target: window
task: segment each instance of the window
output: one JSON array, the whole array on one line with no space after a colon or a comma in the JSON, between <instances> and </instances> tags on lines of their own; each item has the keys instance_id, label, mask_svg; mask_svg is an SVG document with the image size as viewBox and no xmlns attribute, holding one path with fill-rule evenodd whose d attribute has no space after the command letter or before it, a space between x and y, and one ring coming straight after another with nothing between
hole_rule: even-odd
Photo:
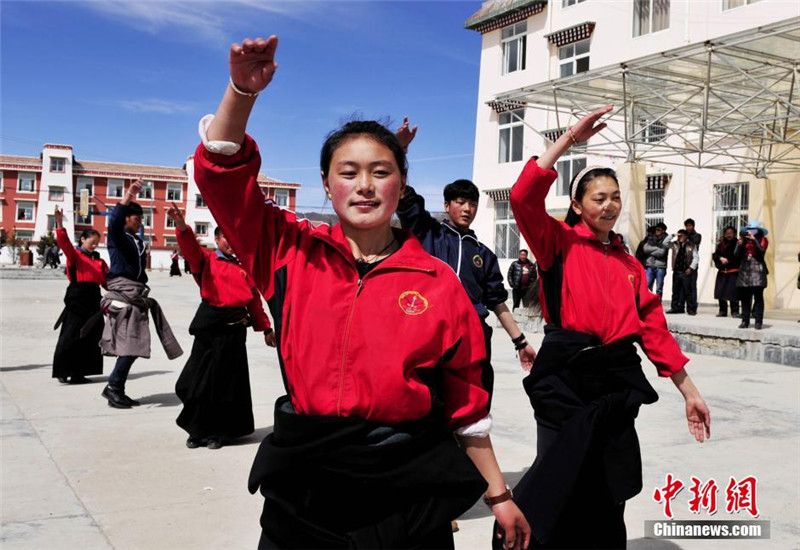
<instances>
[{"instance_id":1,"label":"window","mask_svg":"<svg viewBox=\"0 0 800 550\"><path fill-rule=\"evenodd\" d=\"M35 183L36 177L34 173L28 173L20 172L18 175L18 180L17 191L20 192L32 193L35 192Z\"/></svg>"},{"instance_id":2,"label":"window","mask_svg":"<svg viewBox=\"0 0 800 550\"><path fill-rule=\"evenodd\" d=\"M164 247L174 249L174 248L178 248L177 238L175 237L165 236L164 239Z\"/></svg>"},{"instance_id":3,"label":"window","mask_svg":"<svg viewBox=\"0 0 800 550\"><path fill-rule=\"evenodd\" d=\"M167 186L167 201L182 201L182 184L178 183L168 183Z\"/></svg>"},{"instance_id":4,"label":"window","mask_svg":"<svg viewBox=\"0 0 800 550\"><path fill-rule=\"evenodd\" d=\"M574 5L580 3L584 2L586 0L562 0L562 7L566 7Z\"/></svg>"},{"instance_id":5,"label":"window","mask_svg":"<svg viewBox=\"0 0 800 550\"><path fill-rule=\"evenodd\" d=\"M145 199L152 200L154 197L154 185L153 181L146 180L142 182L142 186L140 191L138 195L138 199Z\"/></svg>"},{"instance_id":6,"label":"window","mask_svg":"<svg viewBox=\"0 0 800 550\"><path fill-rule=\"evenodd\" d=\"M558 174L558 179L556 189L556 196L570 196L570 185L574 177L582 170L586 167L587 163L586 158L582 152L578 150L574 151L571 149L563 156L559 160L556 167Z\"/></svg>"},{"instance_id":7,"label":"window","mask_svg":"<svg viewBox=\"0 0 800 550\"><path fill-rule=\"evenodd\" d=\"M746 181L742 183L724 184L714 185L714 211L715 229L714 242L716 242L722 234L723 229L727 226L732 226L738 230L746 225L749 220L748 214L749 202L749 185Z\"/></svg>"},{"instance_id":8,"label":"window","mask_svg":"<svg viewBox=\"0 0 800 550\"><path fill-rule=\"evenodd\" d=\"M722 10L727 10L755 3L761 0L723 0Z\"/></svg>"},{"instance_id":9,"label":"window","mask_svg":"<svg viewBox=\"0 0 800 550\"><path fill-rule=\"evenodd\" d=\"M165 216L165 227L169 229L173 229L176 227L176 223L168 216Z\"/></svg>"},{"instance_id":10,"label":"window","mask_svg":"<svg viewBox=\"0 0 800 550\"><path fill-rule=\"evenodd\" d=\"M651 227L664 222L664 197L666 184L669 180L669 175L657 174L655 175L648 175L646 179L645 202L645 227Z\"/></svg>"},{"instance_id":11,"label":"window","mask_svg":"<svg viewBox=\"0 0 800 550\"><path fill-rule=\"evenodd\" d=\"M196 235L201 236L208 236L209 232L209 224L206 222L195 222L195 231Z\"/></svg>"},{"instance_id":12,"label":"window","mask_svg":"<svg viewBox=\"0 0 800 550\"><path fill-rule=\"evenodd\" d=\"M153 219L153 208L144 208L143 213L142 226L146 228L152 228L153 224L152 225Z\"/></svg>"},{"instance_id":13,"label":"window","mask_svg":"<svg viewBox=\"0 0 800 550\"><path fill-rule=\"evenodd\" d=\"M658 121L650 123L647 119L640 119L640 123L641 131L639 135L639 140L645 143L657 143L665 139L667 134L667 126Z\"/></svg>"},{"instance_id":14,"label":"window","mask_svg":"<svg viewBox=\"0 0 800 550\"><path fill-rule=\"evenodd\" d=\"M66 160L65 158L51 157L50 160L50 172L56 172L61 173L65 172L65 164Z\"/></svg>"},{"instance_id":15,"label":"window","mask_svg":"<svg viewBox=\"0 0 800 550\"><path fill-rule=\"evenodd\" d=\"M276 189L274 196L274 201L277 206L284 207L289 207L289 191L285 189Z\"/></svg>"},{"instance_id":16,"label":"window","mask_svg":"<svg viewBox=\"0 0 800 550\"><path fill-rule=\"evenodd\" d=\"M499 114L499 163L515 162L522 160L523 154L523 129L524 109Z\"/></svg>"},{"instance_id":17,"label":"window","mask_svg":"<svg viewBox=\"0 0 800 550\"><path fill-rule=\"evenodd\" d=\"M205 200L202 196L201 194L196 194L196 207L199 208L207 208L207 204Z\"/></svg>"},{"instance_id":18,"label":"window","mask_svg":"<svg viewBox=\"0 0 800 550\"><path fill-rule=\"evenodd\" d=\"M4 189L3 173L4 172L0 171L0 191L1 193ZM1 211L3 209L0 209L0 213Z\"/></svg>"},{"instance_id":19,"label":"window","mask_svg":"<svg viewBox=\"0 0 800 550\"><path fill-rule=\"evenodd\" d=\"M670 0L634 0L633 27L633 36L636 37L660 31L669 28L670 4Z\"/></svg>"},{"instance_id":20,"label":"window","mask_svg":"<svg viewBox=\"0 0 800 550\"><path fill-rule=\"evenodd\" d=\"M79 177L76 189L77 195L80 196L82 189L88 189L88 194L91 198L93 195L93 179L85 177Z\"/></svg>"},{"instance_id":21,"label":"window","mask_svg":"<svg viewBox=\"0 0 800 550\"><path fill-rule=\"evenodd\" d=\"M559 57L560 77L566 77L575 74L585 72L589 70L589 40L587 39L560 47L558 51Z\"/></svg>"},{"instance_id":22,"label":"window","mask_svg":"<svg viewBox=\"0 0 800 550\"><path fill-rule=\"evenodd\" d=\"M495 253L499 259L517 258L519 254L520 242L520 234L516 222L513 217L510 207L510 201L495 201L494 205L495 213Z\"/></svg>"},{"instance_id":23,"label":"window","mask_svg":"<svg viewBox=\"0 0 800 550\"><path fill-rule=\"evenodd\" d=\"M108 179L107 196L109 198L122 198L124 193L124 181L120 179Z\"/></svg>"},{"instance_id":24,"label":"window","mask_svg":"<svg viewBox=\"0 0 800 550\"><path fill-rule=\"evenodd\" d=\"M76 225L92 225L92 214L90 210L85 217L76 212L76 216L75 221Z\"/></svg>"},{"instance_id":25,"label":"window","mask_svg":"<svg viewBox=\"0 0 800 550\"><path fill-rule=\"evenodd\" d=\"M514 72L525 69L526 53L526 44L527 22L524 21L508 26L502 29L501 37L503 61L503 74Z\"/></svg>"},{"instance_id":26,"label":"window","mask_svg":"<svg viewBox=\"0 0 800 550\"><path fill-rule=\"evenodd\" d=\"M47 215L47 230L50 231L54 231L56 228L55 220L55 216L53 215Z\"/></svg>"},{"instance_id":27,"label":"window","mask_svg":"<svg viewBox=\"0 0 800 550\"><path fill-rule=\"evenodd\" d=\"M48 201L64 201L64 195L65 191L63 187L48 187Z\"/></svg>"},{"instance_id":28,"label":"window","mask_svg":"<svg viewBox=\"0 0 800 550\"><path fill-rule=\"evenodd\" d=\"M23 230L17 229L15 232L15 238L22 242L26 242L30 243L34 236L34 230Z\"/></svg>"},{"instance_id":29,"label":"window","mask_svg":"<svg viewBox=\"0 0 800 550\"><path fill-rule=\"evenodd\" d=\"M35 219L35 203L30 201L21 201L17 203L17 209L16 220L19 221L33 222Z\"/></svg>"}]
</instances>

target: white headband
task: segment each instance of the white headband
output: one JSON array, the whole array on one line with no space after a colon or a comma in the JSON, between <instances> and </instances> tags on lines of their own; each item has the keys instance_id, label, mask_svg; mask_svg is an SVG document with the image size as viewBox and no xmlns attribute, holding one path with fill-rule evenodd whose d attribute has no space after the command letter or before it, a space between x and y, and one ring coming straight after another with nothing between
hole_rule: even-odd
<instances>
[{"instance_id":1,"label":"white headband","mask_svg":"<svg viewBox=\"0 0 800 550\"><path fill-rule=\"evenodd\" d=\"M588 166L579 172L573 179L570 188L570 197L574 200L575 198L578 182L589 172L596 169L608 169L607 167L596 165Z\"/></svg>"}]
</instances>

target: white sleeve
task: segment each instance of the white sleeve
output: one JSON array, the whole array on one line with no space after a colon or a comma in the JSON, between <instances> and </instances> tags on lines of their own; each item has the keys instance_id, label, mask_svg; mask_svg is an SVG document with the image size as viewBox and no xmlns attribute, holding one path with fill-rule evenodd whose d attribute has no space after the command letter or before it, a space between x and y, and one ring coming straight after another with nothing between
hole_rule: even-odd
<instances>
[{"instance_id":1,"label":"white sleeve","mask_svg":"<svg viewBox=\"0 0 800 550\"><path fill-rule=\"evenodd\" d=\"M493 421L491 414L487 414L487 416L472 424L459 428L454 432L458 435L484 438L489 436Z\"/></svg>"},{"instance_id":2,"label":"white sleeve","mask_svg":"<svg viewBox=\"0 0 800 550\"><path fill-rule=\"evenodd\" d=\"M233 142L221 141L209 141L207 135L207 129L214 117L212 114L208 114L200 119L198 130L201 140L207 151L229 156L236 154L241 147L241 145Z\"/></svg>"},{"instance_id":3,"label":"white sleeve","mask_svg":"<svg viewBox=\"0 0 800 550\"><path fill-rule=\"evenodd\" d=\"M692 255L692 261L690 267L693 271L697 271L697 269L699 265L699 250L696 246Z\"/></svg>"}]
</instances>

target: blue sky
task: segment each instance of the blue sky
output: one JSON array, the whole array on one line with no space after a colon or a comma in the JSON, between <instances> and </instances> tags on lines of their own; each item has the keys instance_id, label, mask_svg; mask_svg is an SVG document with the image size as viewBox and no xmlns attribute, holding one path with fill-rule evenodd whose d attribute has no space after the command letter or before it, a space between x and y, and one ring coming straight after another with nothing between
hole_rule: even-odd
<instances>
[{"instance_id":1,"label":"blue sky","mask_svg":"<svg viewBox=\"0 0 800 550\"><path fill-rule=\"evenodd\" d=\"M318 151L326 134L356 111L367 117L391 117L398 125L406 114L421 128L410 154L410 182L432 202L432 209L441 210L441 187L456 178L471 177L481 40L477 32L465 30L462 23L480 7L481 2L451 1L419 1L273 2L258 0L172 2L167 0L4 1L0 10L0 82L0 151L5 154L38 155L44 142L73 144L77 159L180 166L197 145L197 122L204 113L214 112L227 82L227 52L231 43L249 36L276 34L280 37L278 73L267 91L260 97L248 128L262 149L264 172L271 177L303 183L298 202L302 210L318 209L325 203L318 176Z\"/></svg>"}]
</instances>

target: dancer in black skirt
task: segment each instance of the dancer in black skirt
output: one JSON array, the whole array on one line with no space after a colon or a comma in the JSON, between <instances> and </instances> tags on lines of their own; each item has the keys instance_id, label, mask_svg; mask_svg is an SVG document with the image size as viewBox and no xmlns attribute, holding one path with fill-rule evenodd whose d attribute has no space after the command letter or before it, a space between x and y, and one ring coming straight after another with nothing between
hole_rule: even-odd
<instances>
[{"instance_id":1,"label":"dancer in black skirt","mask_svg":"<svg viewBox=\"0 0 800 550\"><path fill-rule=\"evenodd\" d=\"M266 344L275 346L274 336L254 283L242 268L218 226L215 231L216 251L206 250L199 245L193 232L186 224L183 214L174 203L167 215L175 222L177 239L182 253L192 267L192 272L200 288L202 301L188 330L195 338L191 354L176 384L176 392L185 406L175 422L188 432L187 447L194 448L204 445L211 449L220 449L225 441L248 435L254 431L254 425L246 345L246 328L251 325L256 332L264 332Z\"/></svg>"},{"instance_id":2,"label":"dancer in black skirt","mask_svg":"<svg viewBox=\"0 0 800 550\"><path fill-rule=\"evenodd\" d=\"M92 229L84 230L80 237L77 249L73 247L63 226L63 211L56 206L54 214L56 226L56 240L64 252L67 264L66 273L70 282L64 299L65 307L53 329L61 328L54 356L52 377L63 383L77 384L89 382L85 376L103 374L103 360L99 344L103 329L102 316L98 315L100 311L100 286L106 287L107 264L96 251L100 237L99 233Z\"/></svg>"}]
</instances>

